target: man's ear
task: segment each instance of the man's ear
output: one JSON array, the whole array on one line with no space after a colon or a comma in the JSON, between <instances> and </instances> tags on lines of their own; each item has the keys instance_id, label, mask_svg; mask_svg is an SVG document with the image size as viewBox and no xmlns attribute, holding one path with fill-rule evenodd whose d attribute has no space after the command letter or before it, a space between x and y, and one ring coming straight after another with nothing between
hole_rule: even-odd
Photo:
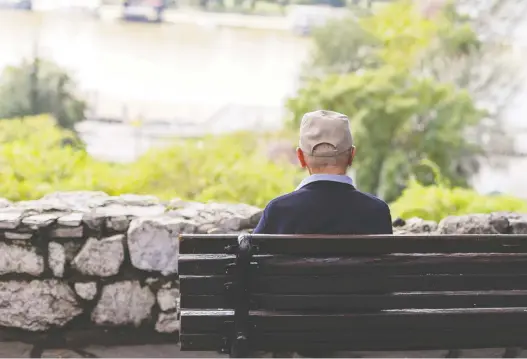
<instances>
[{"instance_id":1,"label":"man's ear","mask_svg":"<svg viewBox=\"0 0 527 359\"><path fill-rule=\"evenodd\" d=\"M352 146L351 150L351 154L349 160L348 166L351 166L355 156L356 151L356 147L354 146Z\"/></svg>"},{"instance_id":2,"label":"man's ear","mask_svg":"<svg viewBox=\"0 0 527 359\"><path fill-rule=\"evenodd\" d=\"M299 148L298 147L296 151L297 157L302 168L306 168L307 166L305 159L305 157L303 151Z\"/></svg>"}]
</instances>

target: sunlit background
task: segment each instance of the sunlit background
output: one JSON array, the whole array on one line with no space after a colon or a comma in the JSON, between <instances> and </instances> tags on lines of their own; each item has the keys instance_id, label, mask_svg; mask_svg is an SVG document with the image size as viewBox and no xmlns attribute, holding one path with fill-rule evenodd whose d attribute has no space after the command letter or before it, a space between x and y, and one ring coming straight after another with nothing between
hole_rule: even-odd
<instances>
[{"instance_id":1,"label":"sunlit background","mask_svg":"<svg viewBox=\"0 0 527 359\"><path fill-rule=\"evenodd\" d=\"M361 188L392 202L400 214L434 218L468 211L527 210L527 106L524 102L527 44L527 2L507 0L403 1L310 0L196 1L0 0L0 119L0 196L13 200L33 199L57 190L100 190L113 194L127 192L148 193L167 198L245 202L261 206L275 196L293 189L303 175L294 164L295 133L301 113L323 107L349 114L358 145L357 160L352 173ZM428 208L435 200L440 208Z\"/></svg>"}]
</instances>

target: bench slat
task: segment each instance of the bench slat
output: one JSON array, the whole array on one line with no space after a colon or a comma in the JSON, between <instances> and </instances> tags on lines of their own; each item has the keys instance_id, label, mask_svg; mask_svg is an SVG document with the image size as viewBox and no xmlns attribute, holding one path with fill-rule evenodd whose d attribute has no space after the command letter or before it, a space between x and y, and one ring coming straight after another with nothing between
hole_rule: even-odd
<instances>
[{"instance_id":1,"label":"bench slat","mask_svg":"<svg viewBox=\"0 0 527 359\"><path fill-rule=\"evenodd\" d=\"M262 333L283 333L287 332L306 333L311 332L316 333L346 331L373 331L390 328L395 329L443 330L450 329L477 330L481 328L492 328L496 333L506 329L525 330L525 323L527 319L527 307L517 308L449 309L389 310L377 313L343 314L316 314L304 313L296 311L291 313L264 311L250 311L250 322ZM181 334L221 333L225 330L226 323L233 320L234 311L230 310L199 310L181 310Z\"/></svg>"},{"instance_id":2,"label":"bench slat","mask_svg":"<svg viewBox=\"0 0 527 359\"><path fill-rule=\"evenodd\" d=\"M314 256L324 256L367 255L397 253L527 253L527 235L499 234L486 234L484 235L455 235L401 236L382 235L356 236L316 236L268 235L252 235L253 244L259 247L258 254L288 254ZM206 235L189 234L180 236L180 254L226 253L226 246L237 244L237 237L233 235Z\"/></svg>"},{"instance_id":3,"label":"bench slat","mask_svg":"<svg viewBox=\"0 0 527 359\"><path fill-rule=\"evenodd\" d=\"M375 276L320 276L316 277L308 276L254 276L252 283L252 293L311 294L346 294L369 293L384 293L418 291L467 291L527 289L527 275L506 274L502 275L443 275ZM180 277L180 291L186 295L201 295L226 294L225 283L232 280L230 276L221 275L215 276L188 276L184 275Z\"/></svg>"},{"instance_id":4,"label":"bench slat","mask_svg":"<svg viewBox=\"0 0 527 359\"><path fill-rule=\"evenodd\" d=\"M318 349L333 351L353 351L408 350L461 349L472 349L484 347L521 347L527 345L527 330L523 328L497 330L490 328L474 329L469 337L461 330L430 331L414 330L388 330L359 331L344 333L333 332L300 334L284 333L259 335L251 337L250 346L256 350L277 351L288 351ZM216 334L181 334L181 347L182 351L201 350L219 350L223 344L223 336Z\"/></svg>"},{"instance_id":5,"label":"bench slat","mask_svg":"<svg viewBox=\"0 0 527 359\"><path fill-rule=\"evenodd\" d=\"M196 254L198 255L190 254L183 254L178 256L178 273L181 275L192 275L215 274L225 274L226 266L235 262L235 255L213 254Z\"/></svg>"},{"instance_id":6,"label":"bench slat","mask_svg":"<svg viewBox=\"0 0 527 359\"><path fill-rule=\"evenodd\" d=\"M206 234L208 235L192 234L181 234L179 237L179 254L222 254L226 253L226 246L234 246L238 244L238 235L233 234L219 235L214 235Z\"/></svg>"},{"instance_id":7,"label":"bench slat","mask_svg":"<svg viewBox=\"0 0 527 359\"><path fill-rule=\"evenodd\" d=\"M496 253L492 254L394 254L381 256L324 258L315 258L263 255L254 257L253 262L253 267L257 267L258 273L266 275L277 275L281 274L294 275L371 274L420 274L424 273L433 274L449 274L470 273L474 274L527 273L527 254ZM234 263L235 255L207 254L209 255L180 255L179 260L179 275L203 275L224 274L228 264Z\"/></svg>"},{"instance_id":8,"label":"bench slat","mask_svg":"<svg viewBox=\"0 0 527 359\"><path fill-rule=\"evenodd\" d=\"M394 293L387 295L289 295L257 294L252 296L253 304L252 309L314 311L327 312L394 309L404 309L409 308L418 309L443 308L520 307L527 304L527 291L487 291L485 292L424 292ZM181 308L188 309L205 309L232 308L232 303L228 303L224 295L189 295L183 294L181 298Z\"/></svg>"}]
</instances>

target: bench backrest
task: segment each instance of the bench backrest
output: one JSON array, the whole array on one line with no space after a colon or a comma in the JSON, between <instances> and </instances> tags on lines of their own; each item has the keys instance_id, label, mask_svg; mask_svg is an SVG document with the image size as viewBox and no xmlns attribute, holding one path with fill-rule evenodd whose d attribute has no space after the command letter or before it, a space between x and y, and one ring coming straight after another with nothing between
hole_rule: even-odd
<instances>
[{"instance_id":1,"label":"bench backrest","mask_svg":"<svg viewBox=\"0 0 527 359\"><path fill-rule=\"evenodd\" d=\"M361 236L294 236L248 235L239 238L228 235L183 235L180 242L181 342L182 350L231 348L236 338L248 338L245 344L257 349L289 350L299 345L307 350L324 348L365 350L420 349L441 349L461 347L516 346L527 340L527 329L522 329L527 318L527 235Z\"/></svg>"}]
</instances>

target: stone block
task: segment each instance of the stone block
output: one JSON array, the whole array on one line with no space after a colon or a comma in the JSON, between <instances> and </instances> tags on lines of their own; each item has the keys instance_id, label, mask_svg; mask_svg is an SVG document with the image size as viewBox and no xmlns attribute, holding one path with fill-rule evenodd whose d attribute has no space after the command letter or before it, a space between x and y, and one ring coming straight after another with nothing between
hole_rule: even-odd
<instances>
[{"instance_id":1,"label":"stone block","mask_svg":"<svg viewBox=\"0 0 527 359\"><path fill-rule=\"evenodd\" d=\"M167 311L172 310L177 308L178 300L180 294L178 288L167 289L161 288L157 293L157 299L159 307L163 311Z\"/></svg>"},{"instance_id":2,"label":"stone block","mask_svg":"<svg viewBox=\"0 0 527 359\"><path fill-rule=\"evenodd\" d=\"M53 273L54 277L63 277L65 268L66 260L66 254L64 246L58 243L54 242L50 242L48 245L48 256L49 266Z\"/></svg>"},{"instance_id":3,"label":"stone block","mask_svg":"<svg viewBox=\"0 0 527 359\"><path fill-rule=\"evenodd\" d=\"M511 228L512 235L513 234L527 234L527 214L523 215L521 215L515 218L510 218L509 221Z\"/></svg>"},{"instance_id":4,"label":"stone block","mask_svg":"<svg viewBox=\"0 0 527 359\"><path fill-rule=\"evenodd\" d=\"M0 210L0 229L16 229L20 225L24 215L24 211L19 210L10 208Z\"/></svg>"},{"instance_id":5,"label":"stone block","mask_svg":"<svg viewBox=\"0 0 527 359\"><path fill-rule=\"evenodd\" d=\"M134 205L112 204L107 206L98 208L94 211L97 213L106 216L106 228L119 232L125 232L128 228L131 220L135 218L146 217L153 217L162 215L165 211L165 207L161 205ZM134 201L130 202L134 204Z\"/></svg>"},{"instance_id":6,"label":"stone block","mask_svg":"<svg viewBox=\"0 0 527 359\"><path fill-rule=\"evenodd\" d=\"M440 221L437 232L441 234L492 234L507 233L509 229L509 222L507 218L503 216L498 216L487 214L469 214L471 215L457 216L449 216Z\"/></svg>"},{"instance_id":7,"label":"stone block","mask_svg":"<svg viewBox=\"0 0 527 359\"><path fill-rule=\"evenodd\" d=\"M56 228L55 228L51 231L50 236L53 238L82 238L83 236L83 228L82 226L72 227L64 226L60 226Z\"/></svg>"},{"instance_id":8,"label":"stone block","mask_svg":"<svg viewBox=\"0 0 527 359\"><path fill-rule=\"evenodd\" d=\"M178 218L164 217L159 218L140 218L131 222L128 232L128 243L132 264L139 269L149 271L158 271L165 275L177 273L179 243L178 236L181 233L194 233L196 229L196 223Z\"/></svg>"},{"instance_id":9,"label":"stone block","mask_svg":"<svg viewBox=\"0 0 527 359\"><path fill-rule=\"evenodd\" d=\"M117 232L126 232L129 226L131 219L126 216L115 216L113 217L107 218L106 225L107 228Z\"/></svg>"},{"instance_id":10,"label":"stone block","mask_svg":"<svg viewBox=\"0 0 527 359\"><path fill-rule=\"evenodd\" d=\"M75 213L70 213L59 217L57 221L57 222L60 226L71 227L77 227L81 226L83 218L83 213L77 212Z\"/></svg>"},{"instance_id":11,"label":"stone block","mask_svg":"<svg viewBox=\"0 0 527 359\"><path fill-rule=\"evenodd\" d=\"M5 327L18 328L30 331L41 331L50 329L52 327L62 327L83 311L76 301L74 293L69 286L62 282L55 280L35 280L30 282L14 281L0 282L0 325Z\"/></svg>"},{"instance_id":12,"label":"stone block","mask_svg":"<svg viewBox=\"0 0 527 359\"><path fill-rule=\"evenodd\" d=\"M74 287L77 294L82 298L86 300L93 300L95 297L97 293L97 283L95 282L79 282L74 284Z\"/></svg>"},{"instance_id":13,"label":"stone block","mask_svg":"<svg viewBox=\"0 0 527 359\"><path fill-rule=\"evenodd\" d=\"M173 313L160 313L158 320L156 323L155 330L161 333L174 333L180 331L180 322L178 318L178 314L175 312Z\"/></svg>"},{"instance_id":14,"label":"stone block","mask_svg":"<svg viewBox=\"0 0 527 359\"><path fill-rule=\"evenodd\" d=\"M90 213L86 213L83 217L83 222L91 229L96 231L100 231L102 230L106 220L106 218L103 214L99 214L94 212L88 212Z\"/></svg>"},{"instance_id":15,"label":"stone block","mask_svg":"<svg viewBox=\"0 0 527 359\"><path fill-rule=\"evenodd\" d=\"M430 233L436 231L439 225L434 221L424 220L420 218L413 218L406 220L404 225L400 227L396 227L397 231L404 232L410 234L426 233Z\"/></svg>"},{"instance_id":16,"label":"stone block","mask_svg":"<svg viewBox=\"0 0 527 359\"><path fill-rule=\"evenodd\" d=\"M111 284L103 287L101 297L91 315L92 321L100 325L134 325L137 327L145 320L150 318L152 308L155 303L155 296L147 286L142 287L138 281L124 281Z\"/></svg>"},{"instance_id":17,"label":"stone block","mask_svg":"<svg viewBox=\"0 0 527 359\"><path fill-rule=\"evenodd\" d=\"M47 227L54 223L60 215L55 213L44 213L42 214L38 214L25 217L22 221L23 224L33 229L37 229Z\"/></svg>"},{"instance_id":18,"label":"stone block","mask_svg":"<svg viewBox=\"0 0 527 359\"><path fill-rule=\"evenodd\" d=\"M16 245L11 245L0 242L0 275L11 273L24 273L36 276L40 275L44 270L44 258L40 255L36 253L36 249L32 247L24 247Z\"/></svg>"},{"instance_id":19,"label":"stone block","mask_svg":"<svg viewBox=\"0 0 527 359\"><path fill-rule=\"evenodd\" d=\"M6 239L13 240L21 240L26 241L32 239L33 235L33 233L27 232L5 232L4 235Z\"/></svg>"},{"instance_id":20,"label":"stone block","mask_svg":"<svg viewBox=\"0 0 527 359\"><path fill-rule=\"evenodd\" d=\"M73 260L72 266L80 272L87 275L106 277L112 276L118 274L124 259L124 247L123 243L124 239L124 235L117 235L100 240L93 238L89 238L82 249Z\"/></svg>"}]
</instances>

